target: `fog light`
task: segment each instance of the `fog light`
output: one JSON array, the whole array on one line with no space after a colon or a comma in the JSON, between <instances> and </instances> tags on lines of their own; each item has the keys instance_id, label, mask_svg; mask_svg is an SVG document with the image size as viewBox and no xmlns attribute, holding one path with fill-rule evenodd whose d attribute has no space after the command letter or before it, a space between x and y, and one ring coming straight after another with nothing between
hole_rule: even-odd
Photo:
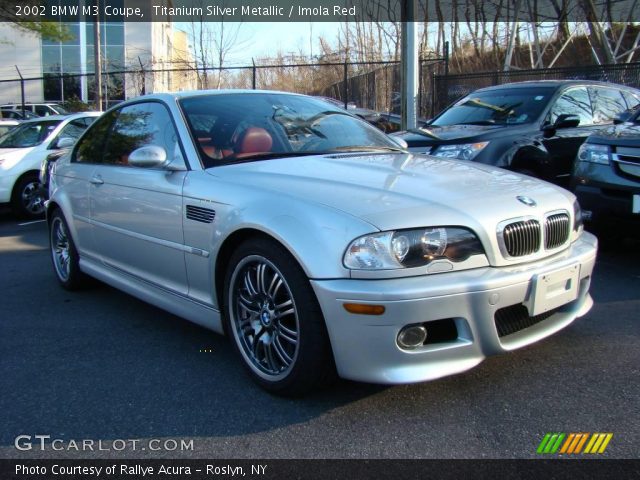
<instances>
[{"instance_id":1,"label":"fog light","mask_svg":"<svg viewBox=\"0 0 640 480\"><path fill-rule=\"evenodd\" d=\"M400 331L397 338L397 342L399 346L403 348L410 349L417 348L423 344L427 337L427 332L426 328L420 325L414 325L405 327Z\"/></svg>"}]
</instances>

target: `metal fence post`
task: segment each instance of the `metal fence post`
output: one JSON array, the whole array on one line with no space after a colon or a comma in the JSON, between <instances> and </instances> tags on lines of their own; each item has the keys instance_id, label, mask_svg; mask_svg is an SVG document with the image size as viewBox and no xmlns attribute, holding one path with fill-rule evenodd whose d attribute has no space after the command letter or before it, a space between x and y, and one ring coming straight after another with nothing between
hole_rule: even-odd
<instances>
[{"instance_id":1,"label":"metal fence post","mask_svg":"<svg viewBox=\"0 0 640 480\"><path fill-rule=\"evenodd\" d=\"M343 78L344 86L344 108L347 109L348 107L348 96L349 92L348 87L348 66L347 59L345 59L343 71L343 75L344 79Z\"/></svg>"},{"instance_id":2,"label":"metal fence post","mask_svg":"<svg viewBox=\"0 0 640 480\"><path fill-rule=\"evenodd\" d=\"M25 90L24 79L17 65L15 65L15 67L17 71L20 78L21 94L21 107L23 115L24 115L25 111Z\"/></svg>"},{"instance_id":3,"label":"metal fence post","mask_svg":"<svg viewBox=\"0 0 640 480\"><path fill-rule=\"evenodd\" d=\"M444 46L444 53L443 51L444 57L444 74L446 77L449 73L449 41L445 41Z\"/></svg>"},{"instance_id":4,"label":"metal fence post","mask_svg":"<svg viewBox=\"0 0 640 480\"><path fill-rule=\"evenodd\" d=\"M256 90L256 76L257 70L254 59L252 57L252 89Z\"/></svg>"}]
</instances>

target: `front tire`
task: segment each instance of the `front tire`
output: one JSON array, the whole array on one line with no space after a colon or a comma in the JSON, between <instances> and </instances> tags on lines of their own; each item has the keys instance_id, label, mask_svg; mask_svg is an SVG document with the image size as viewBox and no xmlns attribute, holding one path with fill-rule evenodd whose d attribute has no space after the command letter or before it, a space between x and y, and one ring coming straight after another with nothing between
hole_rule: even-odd
<instances>
[{"instance_id":1,"label":"front tire","mask_svg":"<svg viewBox=\"0 0 640 480\"><path fill-rule=\"evenodd\" d=\"M87 276L80 270L79 263L79 257L74 243L70 233L68 225L61 211L57 208L52 214L49 227L50 251L55 273L58 280L62 287L68 290L76 290L86 285L87 281Z\"/></svg>"},{"instance_id":2,"label":"front tire","mask_svg":"<svg viewBox=\"0 0 640 480\"><path fill-rule=\"evenodd\" d=\"M39 180L38 175L34 173L29 173L19 178L14 187L11 200L11 207L13 214L21 218L30 219L35 219L42 218L45 210L44 203L46 199L46 195Z\"/></svg>"},{"instance_id":3,"label":"front tire","mask_svg":"<svg viewBox=\"0 0 640 480\"><path fill-rule=\"evenodd\" d=\"M332 378L335 371L324 320L314 293L306 276L293 257L277 242L265 239L256 239L245 242L232 255L225 279L224 300L226 329L252 378L263 388L273 393L290 396L300 395L324 385Z\"/></svg>"}]
</instances>

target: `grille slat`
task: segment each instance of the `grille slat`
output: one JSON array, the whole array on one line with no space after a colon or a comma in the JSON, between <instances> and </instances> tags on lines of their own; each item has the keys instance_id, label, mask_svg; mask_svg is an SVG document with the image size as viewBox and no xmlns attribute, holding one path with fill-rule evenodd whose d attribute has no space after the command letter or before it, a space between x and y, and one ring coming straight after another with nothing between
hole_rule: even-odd
<instances>
[{"instance_id":1,"label":"grille slat","mask_svg":"<svg viewBox=\"0 0 640 480\"><path fill-rule=\"evenodd\" d=\"M540 246L540 223L536 220L527 220L523 221L514 222L505 226L502 234L504 245L509 256L514 257L518 257L531 254L539 250Z\"/></svg>"},{"instance_id":2,"label":"grille slat","mask_svg":"<svg viewBox=\"0 0 640 480\"><path fill-rule=\"evenodd\" d=\"M554 249L564 244L568 240L570 232L570 222L569 215L565 213L561 213L552 215L546 218L545 229L545 249Z\"/></svg>"},{"instance_id":3,"label":"grille slat","mask_svg":"<svg viewBox=\"0 0 640 480\"><path fill-rule=\"evenodd\" d=\"M204 223L212 223L215 217L215 211L207 208L194 206L195 205L186 205L186 216L188 219Z\"/></svg>"}]
</instances>

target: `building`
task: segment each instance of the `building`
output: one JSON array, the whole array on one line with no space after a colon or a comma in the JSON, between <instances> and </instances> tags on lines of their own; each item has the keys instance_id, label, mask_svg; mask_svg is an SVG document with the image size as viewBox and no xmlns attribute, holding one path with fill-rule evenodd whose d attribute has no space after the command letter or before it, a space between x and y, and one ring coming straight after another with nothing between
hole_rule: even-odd
<instances>
[{"instance_id":1,"label":"building","mask_svg":"<svg viewBox=\"0 0 640 480\"><path fill-rule=\"evenodd\" d=\"M64 23L73 38L61 43L40 38L17 29L9 23L0 23L0 103L19 103L21 99L21 89L20 74L24 79L25 102L63 102L75 99L91 104L95 97L94 64L94 22ZM103 99L109 105L146 93L192 89L196 86L195 75L184 67L192 63L187 34L175 28L171 22L110 22L100 24L100 36L103 77ZM167 71L180 68L184 71Z\"/></svg>"}]
</instances>

